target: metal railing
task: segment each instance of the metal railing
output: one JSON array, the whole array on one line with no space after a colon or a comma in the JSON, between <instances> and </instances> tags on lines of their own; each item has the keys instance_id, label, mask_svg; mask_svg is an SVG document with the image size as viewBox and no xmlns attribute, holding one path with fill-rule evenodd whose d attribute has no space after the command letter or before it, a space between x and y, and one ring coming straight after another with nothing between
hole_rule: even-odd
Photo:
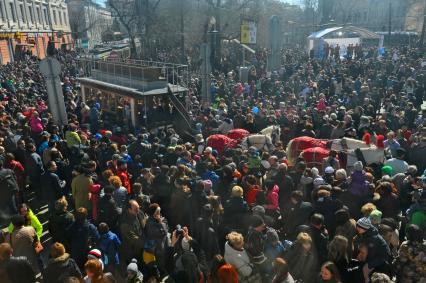
<instances>
[{"instance_id":1,"label":"metal railing","mask_svg":"<svg viewBox=\"0 0 426 283\"><path fill-rule=\"evenodd\" d=\"M100 59L82 58L78 61L83 72L83 77L91 78L108 83L131 88L135 88L140 90L145 91L157 88L163 88L170 84L172 91L176 91L179 86L188 86L189 80L189 70L187 65L176 64L153 61L126 59Z\"/></svg>"}]
</instances>

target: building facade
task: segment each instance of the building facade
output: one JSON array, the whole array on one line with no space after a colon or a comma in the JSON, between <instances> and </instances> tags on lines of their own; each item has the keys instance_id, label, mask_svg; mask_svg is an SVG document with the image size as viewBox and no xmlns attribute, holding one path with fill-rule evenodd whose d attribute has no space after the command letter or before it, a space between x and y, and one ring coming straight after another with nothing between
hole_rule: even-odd
<instances>
[{"instance_id":1,"label":"building facade","mask_svg":"<svg viewBox=\"0 0 426 283\"><path fill-rule=\"evenodd\" d=\"M70 25L77 46L86 49L91 49L103 42L105 32L110 31L111 27L113 23L113 19L110 11L104 8L90 0L68 0L68 9L70 16Z\"/></svg>"},{"instance_id":2,"label":"building facade","mask_svg":"<svg viewBox=\"0 0 426 283\"><path fill-rule=\"evenodd\" d=\"M409 1L403 0L359 0L355 1L351 0L320 0L319 4L320 14L323 23L327 21L332 20L339 25L349 24L366 28L375 31L388 31L390 27L391 31L401 31L405 30L406 15Z\"/></svg>"},{"instance_id":3,"label":"building facade","mask_svg":"<svg viewBox=\"0 0 426 283\"><path fill-rule=\"evenodd\" d=\"M71 30L69 24L68 9L64 0L0 0L0 64L11 62L21 54L30 52L34 55L42 59L46 56L46 50L49 39L54 42L56 48L70 48L72 43Z\"/></svg>"}]
</instances>

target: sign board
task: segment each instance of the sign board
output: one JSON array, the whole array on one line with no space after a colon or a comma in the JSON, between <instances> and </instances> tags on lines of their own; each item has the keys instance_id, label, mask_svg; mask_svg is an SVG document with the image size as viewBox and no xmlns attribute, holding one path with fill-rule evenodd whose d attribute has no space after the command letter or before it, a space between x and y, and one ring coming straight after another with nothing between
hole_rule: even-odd
<instances>
[{"instance_id":1,"label":"sign board","mask_svg":"<svg viewBox=\"0 0 426 283\"><path fill-rule=\"evenodd\" d=\"M257 33L257 29L256 22L252 21L244 20L241 23L241 41L240 39L241 44L256 44Z\"/></svg>"}]
</instances>

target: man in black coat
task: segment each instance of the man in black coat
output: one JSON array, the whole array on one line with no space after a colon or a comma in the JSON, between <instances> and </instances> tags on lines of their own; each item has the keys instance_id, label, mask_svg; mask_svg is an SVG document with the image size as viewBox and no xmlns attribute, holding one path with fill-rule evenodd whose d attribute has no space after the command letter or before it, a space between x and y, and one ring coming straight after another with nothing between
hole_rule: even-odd
<instances>
[{"instance_id":1,"label":"man in black coat","mask_svg":"<svg viewBox=\"0 0 426 283\"><path fill-rule=\"evenodd\" d=\"M0 281L4 283L19 283L24 282L31 283L35 282L35 274L29 262L26 257L13 257L12 254L13 251L9 243L0 244Z\"/></svg>"},{"instance_id":2,"label":"man in black coat","mask_svg":"<svg viewBox=\"0 0 426 283\"><path fill-rule=\"evenodd\" d=\"M64 282L67 278L71 277L75 277L81 280L82 276L81 272L75 261L71 258L69 254L65 252L65 247L60 243L57 242L52 245L51 250L51 257L46 267L42 273L43 275L44 282L49 283L55 283Z\"/></svg>"},{"instance_id":3,"label":"man in black coat","mask_svg":"<svg viewBox=\"0 0 426 283\"><path fill-rule=\"evenodd\" d=\"M36 148L34 144L30 143L29 142L26 146L25 165L26 173L28 174L30 182L30 186L32 190L36 192L37 197L41 199L40 180L42 174L43 176L44 172L44 169L42 160L39 154L36 153Z\"/></svg>"},{"instance_id":4,"label":"man in black coat","mask_svg":"<svg viewBox=\"0 0 426 283\"><path fill-rule=\"evenodd\" d=\"M282 216L283 226L287 235L291 239L295 239L297 235L296 234L296 228L308 222L309 218L313 212L313 208L311 203L307 202L303 202L303 193L300 191L294 191L291 195L289 204L281 211Z\"/></svg>"},{"instance_id":5,"label":"man in black coat","mask_svg":"<svg viewBox=\"0 0 426 283\"><path fill-rule=\"evenodd\" d=\"M316 213L311 216L310 221L311 222L310 227L310 235L312 239L317 252L319 263L321 264L327 261L328 255L328 243L329 239L327 230L325 229L324 222L324 216L318 213Z\"/></svg>"},{"instance_id":6,"label":"man in black coat","mask_svg":"<svg viewBox=\"0 0 426 283\"><path fill-rule=\"evenodd\" d=\"M55 161L50 161L46 163L47 170L41 177L42 191L44 199L48 202L49 213L54 213L55 209L55 202L64 196L64 190L66 183L65 181L59 179L58 175L56 174L57 168Z\"/></svg>"},{"instance_id":7,"label":"man in black coat","mask_svg":"<svg viewBox=\"0 0 426 283\"><path fill-rule=\"evenodd\" d=\"M112 231L118 232L117 226L119 217L119 210L113 197L112 197L115 187L109 185L104 188L104 196L99 200L97 209L98 213L98 219L99 223L104 222L109 226Z\"/></svg>"}]
</instances>

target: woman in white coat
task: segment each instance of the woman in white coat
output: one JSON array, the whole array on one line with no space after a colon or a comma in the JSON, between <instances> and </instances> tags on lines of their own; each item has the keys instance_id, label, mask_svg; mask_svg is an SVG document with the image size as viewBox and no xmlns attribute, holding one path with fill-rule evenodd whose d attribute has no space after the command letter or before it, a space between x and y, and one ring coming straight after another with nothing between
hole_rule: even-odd
<instances>
[{"instance_id":1,"label":"woman in white coat","mask_svg":"<svg viewBox=\"0 0 426 283\"><path fill-rule=\"evenodd\" d=\"M235 232L232 232L227 235L227 241L225 244L225 250L224 257L227 262L235 267L238 271L239 277L240 282L246 282L248 278L252 277L253 273L253 267L251 263L248 255L244 247L244 240L243 236L239 233Z\"/></svg>"}]
</instances>

